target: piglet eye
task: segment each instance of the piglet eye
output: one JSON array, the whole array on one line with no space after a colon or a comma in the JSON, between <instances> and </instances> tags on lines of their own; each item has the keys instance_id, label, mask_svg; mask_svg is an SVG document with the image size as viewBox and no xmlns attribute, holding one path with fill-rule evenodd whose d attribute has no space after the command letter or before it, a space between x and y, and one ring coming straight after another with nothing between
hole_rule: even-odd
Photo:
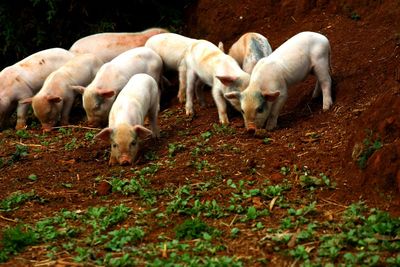
<instances>
[{"instance_id":1,"label":"piglet eye","mask_svg":"<svg viewBox=\"0 0 400 267\"><path fill-rule=\"evenodd\" d=\"M116 142L115 144L114 142L112 145L112 148L116 148L117 146Z\"/></svg>"},{"instance_id":2,"label":"piglet eye","mask_svg":"<svg viewBox=\"0 0 400 267\"><path fill-rule=\"evenodd\" d=\"M241 114L244 114L244 111L242 109L240 110Z\"/></svg>"},{"instance_id":3,"label":"piglet eye","mask_svg":"<svg viewBox=\"0 0 400 267\"><path fill-rule=\"evenodd\" d=\"M135 146L136 145L136 141L132 141L131 144L131 146Z\"/></svg>"},{"instance_id":4,"label":"piglet eye","mask_svg":"<svg viewBox=\"0 0 400 267\"><path fill-rule=\"evenodd\" d=\"M257 108L256 111L258 113L262 113L263 111L263 106L261 106Z\"/></svg>"}]
</instances>

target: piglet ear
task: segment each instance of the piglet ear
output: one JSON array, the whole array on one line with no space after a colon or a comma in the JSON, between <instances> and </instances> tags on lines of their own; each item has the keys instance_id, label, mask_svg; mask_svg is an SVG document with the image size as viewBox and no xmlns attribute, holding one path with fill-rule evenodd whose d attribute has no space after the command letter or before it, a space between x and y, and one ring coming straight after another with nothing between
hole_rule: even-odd
<instances>
[{"instance_id":1,"label":"piglet ear","mask_svg":"<svg viewBox=\"0 0 400 267\"><path fill-rule=\"evenodd\" d=\"M80 94L83 94L86 88L83 86L75 85L71 85L70 88L76 92Z\"/></svg>"},{"instance_id":2,"label":"piglet ear","mask_svg":"<svg viewBox=\"0 0 400 267\"><path fill-rule=\"evenodd\" d=\"M96 91L98 94L100 96L104 98L110 98L114 96L116 94L114 90L110 89L96 89Z\"/></svg>"},{"instance_id":3,"label":"piglet ear","mask_svg":"<svg viewBox=\"0 0 400 267\"><path fill-rule=\"evenodd\" d=\"M26 98L18 101L19 104L31 104L32 102L32 97L28 98Z\"/></svg>"},{"instance_id":4,"label":"piglet ear","mask_svg":"<svg viewBox=\"0 0 400 267\"><path fill-rule=\"evenodd\" d=\"M232 91L234 92L225 93L224 96L226 99L231 100L240 100L240 94L242 93L238 92Z\"/></svg>"},{"instance_id":5,"label":"piglet ear","mask_svg":"<svg viewBox=\"0 0 400 267\"><path fill-rule=\"evenodd\" d=\"M134 127L133 125L133 130L137 135L140 139L143 139L150 135L152 135L152 131L140 125L135 125Z\"/></svg>"},{"instance_id":6,"label":"piglet ear","mask_svg":"<svg viewBox=\"0 0 400 267\"><path fill-rule=\"evenodd\" d=\"M223 53L224 51L224 46L222 42L221 41L218 43L218 47Z\"/></svg>"},{"instance_id":7,"label":"piglet ear","mask_svg":"<svg viewBox=\"0 0 400 267\"><path fill-rule=\"evenodd\" d=\"M62 97L54 95L46 95L46 100L52 103L58 103L62 101Z\"/></svg>"},{"instance_id":8,"label":"piglet ear","mask_svg":"<svg viewBox=\"0 0 400 267\"><path fill-rule=\"evenodd\" d=\"M96 139L99 138L105 141L108 141L109 140L112 133L113 129L108 127L109 128L105 128L98 133L94 138Z\"/></svg>"},{"instance_id":9,"label":"piglet ear","mask_svg":"<svg viewBox=\"0 0 400 267\"><path fill-rule=\"evenodd\" d=\"M229 86L233 84L238 78L234 76L216 76L216 78L218 78L221 82L223 84L226 86Z\"/></svg>"},{"instance_id":10,"label":"piglet ear","mask_svg":"<svg viewBox=\"0 0 400 267\"><path fill-rule=\"evenodd\" d=\"M276 100L276 99L280 94L280 92L276 92L272 93L267 92L265 93L263 92L262 94L265 100L265 101L272 102Z\"/></svg>"}]
</instances>

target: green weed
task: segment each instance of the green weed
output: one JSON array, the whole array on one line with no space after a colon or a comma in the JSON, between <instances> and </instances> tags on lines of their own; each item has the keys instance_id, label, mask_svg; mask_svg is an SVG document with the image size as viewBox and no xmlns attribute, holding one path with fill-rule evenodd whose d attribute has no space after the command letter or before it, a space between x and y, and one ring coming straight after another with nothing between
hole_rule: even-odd
<instances>
[{"instance_id":1,"label":"green weed","mask_svg":"<svg viewBox=\"0 0 400 267\"><path fill-rule=\"evenodd\" d=\"M20 205L28 201L39 198L33 190L27 193L26 193L18 191L13 193L9 196L1 201L0 204L0 211L8 212L13 210L18 209L18 205Z\"/></svg>"}]
</instances>

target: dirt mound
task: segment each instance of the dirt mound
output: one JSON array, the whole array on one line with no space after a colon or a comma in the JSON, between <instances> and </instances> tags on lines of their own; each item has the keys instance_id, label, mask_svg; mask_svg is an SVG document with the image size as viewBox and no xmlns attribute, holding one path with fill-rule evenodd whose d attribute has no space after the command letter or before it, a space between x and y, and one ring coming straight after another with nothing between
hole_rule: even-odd
<instances>
[{"instance_id":1,"label":"dirt mound","mask_svg":"<svg viewBox=\"0 0 400 267\"><path fill-rule=\"evenodd\" d=\"M356 167L361 168L359 179L355 183L367 193L371 191L379 191L384 192L400 190L400 166L399 162L400 156L400 116L400 94L399 87L387 91L378 97L367 107L358 121L353 134L350 139L349 145L349 149L346 154L351 155Z\"/></svg>"}]
</instances>

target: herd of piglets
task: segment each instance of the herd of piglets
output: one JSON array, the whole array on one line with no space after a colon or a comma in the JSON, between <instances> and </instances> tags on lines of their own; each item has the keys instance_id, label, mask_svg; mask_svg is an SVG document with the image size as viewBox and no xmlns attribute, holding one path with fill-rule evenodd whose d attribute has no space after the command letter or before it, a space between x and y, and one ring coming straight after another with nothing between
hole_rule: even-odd
<instances>
[{"instance_id":1,"label":"herd of piglets","mask_svg":"<svg viewBox=\"0 0 400 267\"><path fill-rule=\"evenodd\" d=\"M149 136L159 139L160 133L158 119L161 91L166 80L162 73L166 70L176 71L179 76L178 100L185 104L186 115L194 116L193 102L195 94L201 105L205 105L203 90L205 85L210 86L221 124L229 124L227 109L228 102L237 110L242 113L246 130L251 134L262 128L271 130L276 127L279 114L288 96L288 87L304 80L310 74L314 74L317 79L312 98L318 97L322 91L323 111L328 110L332 106L330 64L330 44L325 36L315 32L299 32L273 51L266 37L258 33L252 32L245 33L234 43L226 55L222 41L217 46L206 40L194 39L159 28L152 28L141 32L131 33L101 33L88 36L76 41L69 50L58 48L52 48L35 53L16 63L3 69L0 73L0 130L5 127L12 113L16 111L17 117L16 129L26 128L27 113L31 104L35 116L40 122L44 131L49 131L57 125L68 125L70 113L76 96L82 94L82 103L90 126L99 127L106 126L94 137L109 141L111 145L110 165L130 165L134 163L138 154L140 141ZM144 127L145 117L149 119L150 129Z\"/></svg>"}]
</instances>

